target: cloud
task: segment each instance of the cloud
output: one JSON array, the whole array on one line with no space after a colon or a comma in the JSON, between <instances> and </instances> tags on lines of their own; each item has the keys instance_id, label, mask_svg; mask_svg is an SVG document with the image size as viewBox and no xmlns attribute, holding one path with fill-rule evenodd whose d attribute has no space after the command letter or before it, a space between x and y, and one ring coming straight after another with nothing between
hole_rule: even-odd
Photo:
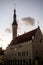
<instances>
[{"instance_id":1,"label":"cloud","mask_svg":"<svg viewBox=\"0 0 43 65\"><path fill-rule=\"evenodd\" d=\"M25 21L23 22L27 25L34 25L35 21L35 19L30 17L25 17L20 20Z\"/></svg>"},{"instance_id":2,"label":"cloud","mask_svg":"<svg viewBox=\"0 0 43 65\"><path fill-rule=\"evenodd\" d=\"M10 33L13 31L9 28L7 28L6 27L5 32Z\"/></svg>"},{"instance_id":3,"label":"cloud","mask_svg":"<svg viewBox=\"0 0 43 65\"><path fill-rule=\"evenodd\" d=\"M42 33L43 35L43 31L42 29Z\"/></svg>"}]
</instances>

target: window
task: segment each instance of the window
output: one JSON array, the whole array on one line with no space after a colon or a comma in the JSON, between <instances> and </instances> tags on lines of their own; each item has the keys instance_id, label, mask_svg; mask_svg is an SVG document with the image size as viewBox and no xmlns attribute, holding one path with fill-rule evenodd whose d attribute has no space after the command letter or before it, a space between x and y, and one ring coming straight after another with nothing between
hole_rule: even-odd
<instances>
[{"instance_id":1,"label":"window","mask_svg":"<svg viewBox=\"0 0 43 65\"><path fill-rule=\"evenodd\" d=\"M21 56L21 54L22 53L18 52L18 56Z\"/></svg>"},{"instance_id":2,"label":"window","mask_svg":"<svg viewBox=\"0 0 43 65\"><path fill-rule=\"evenodd\" d=\"M19 58L18 60L18 65L19 65Z\"/></svg>"},{"instance_id":3,"label":"window","mask_svg":"<svg viewBox=\"0 0 43 65\"><path fill-rule=\"evenodd\" d=\"M25 52L23 50L22 55L23 56L25 56Z\"/></svg>"},{"instance_id":4,"label":"window","mask_svg":"<svg viewBox=\"0 0 43 65\"><path fill-rule=\"evenodd\" d=\"M42 39L40 39L40 44L42 41Z\"/></svg>"},{"instance_id":5,"label":"window","mask_svg":"<svg viewBox=\"0 0 43 65\"><path fill-rule=\"evenodd\" d=\"M19 47L22 47L22 45L19 45Z\"/></svg>"},{"instance_id":6,"label":"window","mask_svg":"<svg viewBox=\"0 0 43 65\"><path fill-rule=\"evenodd\" d=\"M28 50L26 53L26 56L28 56Z\"/></svg>"},{"instance_id":7,"label":"window","mask_svg":"<svg viewBox=\"0 0 43 65\"><path fill-rule=\"evenodd\" d=\"M37 56L38 52L36 49L36 54Z\"/></svg>"},{"instance_id":8,"label":"window","mask_svg":"<svg viewBox=\"0 0 43 65\"><path fill-rule=\"evenodd\" d=\"M23 59L23 65L25 65L25 59Z\"/></svg>"},{"instance_id":9,"label":"window","mask_svg":"<svg viewBox=\"0 0 43 65\"><path fill-rule=\"evenodd\" d=\"M14 65L14 58L13 60L13 65Z\"/></svg>"},{"instance_id":10,"label":"window","mask_svg":"<svg viewBox=\"0 0 43 65\"><path fill-rule=\"evenodd\" d=\"M17 65L17 60L15 58L15 65Z\"/></svg>"},{"instance_id":11,"label":"window","mask_svg":"<svg viewBox=\"0 0 43 65\"><path fill-rule=\"evenodd\" d=\"M20 65L22 65L22 59L20 59Z\"/></svg>"},{"instance_id":12,"label":"window","mask_svg":"<svg viewBox=\"0 0 43 65\"><path fill-rule=\"evenodd\" d=\"M29 65L31 65L31 59L29 59Z\"/></svg>"},{"instance_id":13,"label":"window","mask_svg":"<svg viewBox=\"0 0 43 65\"><path fill-rule=\"evenodd\" d=\"M38 59L38 50L36 50L36 59Z\"/></svg>"}]
</instances>

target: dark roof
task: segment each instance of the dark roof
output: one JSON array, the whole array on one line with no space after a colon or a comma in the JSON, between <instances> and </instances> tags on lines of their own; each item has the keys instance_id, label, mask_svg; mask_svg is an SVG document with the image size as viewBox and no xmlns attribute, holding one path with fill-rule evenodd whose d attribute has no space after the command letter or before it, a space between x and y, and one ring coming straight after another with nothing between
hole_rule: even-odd
<instances>
[{"instance_id":1,"label":"dark roof","mask_svg":"<svg viewBox=\"0 0 43 65\"><path fill-rule=\"evenodd\" d=\"M4 49L3 51L1 47L0 49L0 55L4 55Z\"/></svg>"},{"instance_id":2,"label":"dark roof","mask_svg":"<svg viewBox=\"0 0 43 65\"><path fill-rule=\"evenodd\" d=\"M17 44L24 42L31 40L32 40L32 36L35 36L37 29L36 27L36 29L26 33L21 35L17 37L11 41L10 45L14 45Z\"/></svg>"}]
</instances>

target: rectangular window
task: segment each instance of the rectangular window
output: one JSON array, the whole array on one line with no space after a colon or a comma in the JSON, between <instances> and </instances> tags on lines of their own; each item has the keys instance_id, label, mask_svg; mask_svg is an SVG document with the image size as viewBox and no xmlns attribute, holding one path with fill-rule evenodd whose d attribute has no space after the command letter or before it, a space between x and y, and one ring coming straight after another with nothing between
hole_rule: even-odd
<instances>
[{"instance_id":1,"label":"rectangular window","mask_svg":"<svg viewBox=\"0 0 43 65\"><path fill-rule=\"evenodd\" d=\"M29 59L29 65L31 65L31 59Z\"/></svg>"},{"instance_id":2,"label":"rectangular window","mask_svg":"<svg viewBox=\"0 0 43 65\"><path fill-rule=\"evenodd\" d=\"M21 56L21 54L22 53L18 52L18 56Z\"/></svg>"},{"instance_id":3,"label":"rectangular window","mask_svg":"<svg viewBox=\"0 0 43 65\"><path fill-rule=\"evenodd\" d=\"M22 55L23 56L25 56L25 52L23 50Z\"/></svg>"},{"instance_id":4,"label":"rectangular window","mask_svg":"<svg viewBox=\"0 0 43 65\"><path fill-rule=\"evenodd\" d=\"M23 59L23 65L25 65L25 59Z\"/></svg>"},{"instance_id":5,"label":"rectangular window","mask_svg":"<svg viewBox=\"0 0 43 65\"><path fill-rule=\"evenodd\" d=\"M26 56L28 56L28 50L26 53Z\"/></svg>"}]
</instances>

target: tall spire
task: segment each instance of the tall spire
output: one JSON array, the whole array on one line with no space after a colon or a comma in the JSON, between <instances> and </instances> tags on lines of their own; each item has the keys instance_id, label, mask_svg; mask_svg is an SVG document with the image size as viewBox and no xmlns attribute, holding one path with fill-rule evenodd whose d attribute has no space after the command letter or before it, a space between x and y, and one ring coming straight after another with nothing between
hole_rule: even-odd
<instances>
[{"instance_id":1,"label":"tall spire","mask_svg":"<svg viewBox=\"0 0 43 65\"><path fill-rule=\"evenodd\" d=\"M12 25L17 25L16 16L16 12L15 3L14 5L14 10L13 21Z\"/></svg>"},{"instance_id":2,"label":"tall spire","mask_svg":"<svg viewBox=\"0 0 43 65\"><path fill-rule=\"evenodd\" d=\"M15 37L17 37L17 20L16 20L16 9L14 8L13 23L12 24L13 39L15 39ZM15 7L15 6L14 6Z\"/></svg>"}]
</instances>

